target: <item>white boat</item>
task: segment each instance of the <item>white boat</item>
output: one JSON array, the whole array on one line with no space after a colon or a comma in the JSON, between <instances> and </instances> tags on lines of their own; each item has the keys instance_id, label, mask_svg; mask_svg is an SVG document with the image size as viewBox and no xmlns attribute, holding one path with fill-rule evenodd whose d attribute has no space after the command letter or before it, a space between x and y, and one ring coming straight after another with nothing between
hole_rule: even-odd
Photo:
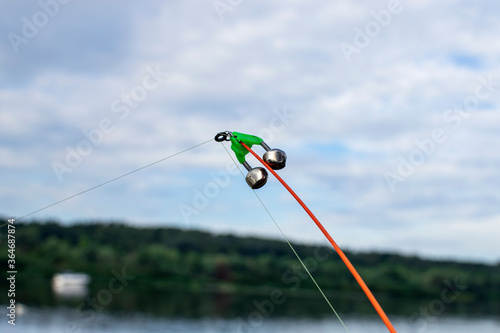
<instances>
[{"instance_id":1,"label":"white boat","mask_svg":"<svg viewBox=\"0 0 500 333\"><path fill-rule=\"evenodd\" d=\"M59 296L66 297L78 297L85 296L88 291L88 285L91 280L90 276L84 273L63 272L65 273L59 273L54 275L52 279L52 289L55 294Z\"/></svg>"}]
</instances>

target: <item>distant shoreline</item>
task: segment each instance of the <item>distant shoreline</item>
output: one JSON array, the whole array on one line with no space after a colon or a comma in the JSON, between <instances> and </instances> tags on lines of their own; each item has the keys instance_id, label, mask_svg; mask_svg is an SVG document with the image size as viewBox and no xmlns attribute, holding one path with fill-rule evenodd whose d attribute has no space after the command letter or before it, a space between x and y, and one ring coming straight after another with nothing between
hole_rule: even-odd
<instances>
[{"instance_id":1,"label":"distant shoreline","mask_svg":"<svg viewBox=\"0 0 500 333\"><path fill-rule=\"evenodd\" d=\"M212 234L204 231L154 227L140 228L124 224L83 223L64 225L49 220L19 223L16 228L17 245L16 254L19 270L17 281L20 301L32 299L34 303L54 302L51 291L39 288L52 278L54 274L64 271L82 272L92 277L91 290L104 291L115 298L141 290L166 295L182 290L193 294L214 293L239 298L248 295L259 297L277 289L286 298L316 297L318 291L285 242L279 240ZM500 304L500 265L439 260L431 260L391 253L361 252L345 252L381 303L391 304L410 299L437 300L451 308L464 304ZM331 247L294 244L296 249L321 287L329 294L339 299L343 295L364 299L358 286ZM6 244L2 238L0 260L6 263L7 257ZM0 282L0 290L7 288L5 280ZM2 293L0 302L4 302Z\"/></svg>"}]
</instances>

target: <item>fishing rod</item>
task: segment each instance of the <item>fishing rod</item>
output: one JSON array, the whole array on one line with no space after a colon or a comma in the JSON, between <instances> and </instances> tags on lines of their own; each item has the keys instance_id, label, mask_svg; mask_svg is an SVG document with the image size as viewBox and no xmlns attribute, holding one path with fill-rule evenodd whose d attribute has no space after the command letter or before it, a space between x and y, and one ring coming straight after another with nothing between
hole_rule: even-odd
<instances>
[{"instance_id":1,"label":"fishing rod","mask_svg":"<svg viewBox=\"0 0 500 333\"><path fill-rule=\"evenodd\" d=\"M312 212L299 197L281 177L277 174L275 170L279 170L285 167L287 156L285 152L279 149L272 149L264 142L262 138L252 135L237 132L225 131L217 134L214 139L218 142L231 141L231 147L240 163L247 169L248 173L245 179L248 185L253 189L258 189L264 186L268 179L268 174L266 170L269 170L297 201L310 217L328 240L349 270L354 277L384 323L391 333L397 333L391 322L378 302L351 262ZM258 167L253 168L246 162L245 157L249 152L262 163L266 169ZM262 158L250 148L254 145L261 145L266 151Z\"/></svg>"}]
</instances>

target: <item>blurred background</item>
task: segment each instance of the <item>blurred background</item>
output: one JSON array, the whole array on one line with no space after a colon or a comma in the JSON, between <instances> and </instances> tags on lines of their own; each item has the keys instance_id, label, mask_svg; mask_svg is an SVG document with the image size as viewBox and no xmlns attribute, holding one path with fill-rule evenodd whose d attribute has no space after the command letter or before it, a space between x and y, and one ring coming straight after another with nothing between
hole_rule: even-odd
<instances>
[{"instance_id":1,"label":"blurred background","mask_svg":"<svg viewBox=\"0 0 500 333\"><path fill-rule=\"evenodd\" d=\"M137 3L55 0L25 1L1 0L0 18L0 211L0 257L7 278L7 219L20 218L16 223L16 326L8 325L6 315L0 324L3 332L133 332L146 331L191 332L346 331L302 269L280 233L220 143L211 140L217 132L228 130L260 135L271 147L283 149L288 155L287 167L279 173L310 207L355 264L400 332L499 331L500 212L498 135L500 79L497 2L433 1L248 1L244 0L144 1ZM351 333L387 331L358 286L316 227L278 182L272 179L258 193L281 228L296 247ZM47 206L177 153L173 157L52 206ZM10 283L2 277L0 304L8 305ZM248 156L251 166L259 162Z\"/></svg>"}]
</instances>

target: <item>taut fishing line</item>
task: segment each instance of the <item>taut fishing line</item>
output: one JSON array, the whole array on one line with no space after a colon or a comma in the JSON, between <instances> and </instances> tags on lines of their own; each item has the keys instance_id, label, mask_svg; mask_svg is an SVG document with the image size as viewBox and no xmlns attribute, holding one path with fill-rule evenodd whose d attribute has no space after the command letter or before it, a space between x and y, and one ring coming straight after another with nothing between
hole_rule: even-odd
<instances>
[{"instance_id":1,"label":"taut fishing line","mask_svg":"<svg viewBox=\"0 0 500 333\"><path fill-rule=\"evenodd\" d=\"M174 157L205 144L214 141L211 139L198 144L171 155L151 163L129 172L104 182L92 187L51 204L38 209L27 214L19 218L15 219L17 221L52 207L86 193L120 179L142 170L164 161ZM6 224L2 225L1 227L5 226Z\"/></svg>"},{"instance_id":2,"label":"taut fishing line","mask_svg":"<svg viewBox=\"0 0 500 333\"><path fill-rule=\"evenodd\" d=\"M348 333L349 331L339 315L322 290L312 275L309 270L288 239L277 222L272 215L266 206L257 193L254 189L251 189L273 222L276 226L288 245L299 261L323 297L329 306L344 328ZM221 141L221 145L222 145L229 156L240 172L245 179L245 176L223 143Z\"/></svg>"}]
</instances>

